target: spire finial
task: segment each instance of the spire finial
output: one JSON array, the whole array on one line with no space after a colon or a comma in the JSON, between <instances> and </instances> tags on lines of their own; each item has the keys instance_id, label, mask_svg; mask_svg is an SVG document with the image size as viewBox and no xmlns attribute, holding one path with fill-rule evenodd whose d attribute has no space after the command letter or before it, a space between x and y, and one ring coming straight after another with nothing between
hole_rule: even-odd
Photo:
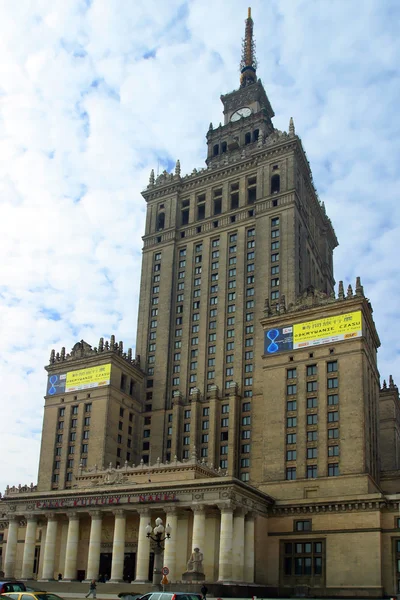
<instances>
[{"instance_id":1,"label":"spire finial","mask_svg":"<svg viewBox=\"0 0 400 600\"><path fill-rule=\"evenodd\" d=\"M240 66L241 74L241 78L240 83L241 87L245 87L256 82L256 73L257 63L255 55L255 44L253 36L253 21L251 15L251 9L249 6L248 11L248 16L246 20L245 35L242 45L242 54Z\"/></svg>"},{"instance_id":2,"label":"spire finial","mask_svg":"<svg viewBox=\"0 0 400 600\"><path fill-rule=\"evenodd\" d=\"M293 137L295 134L295 129L293 117L290 117L289 126L289 136Z\"/></svg>"}]
</instances>

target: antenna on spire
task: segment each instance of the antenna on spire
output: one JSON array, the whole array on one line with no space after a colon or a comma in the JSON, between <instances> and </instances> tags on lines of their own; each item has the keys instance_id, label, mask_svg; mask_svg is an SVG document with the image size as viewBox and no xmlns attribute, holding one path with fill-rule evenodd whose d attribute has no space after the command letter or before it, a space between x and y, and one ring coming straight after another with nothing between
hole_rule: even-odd
<instances>
[{"instance_id":1,"label":"antenna on spire","mask_svg":"<svg viewBox=\"0 0 400 600\"><path fill-rule=\"evenodd\" d=\"M248 16L245 22L245 36L242 43L242 54L240 66L241 74L240 85L243 87L250 85L256 82L256 75L257 61L255 55L255 42L253 36L253 21L251 15L251 6L248 9Z\"/></svg>"}]
</instances>

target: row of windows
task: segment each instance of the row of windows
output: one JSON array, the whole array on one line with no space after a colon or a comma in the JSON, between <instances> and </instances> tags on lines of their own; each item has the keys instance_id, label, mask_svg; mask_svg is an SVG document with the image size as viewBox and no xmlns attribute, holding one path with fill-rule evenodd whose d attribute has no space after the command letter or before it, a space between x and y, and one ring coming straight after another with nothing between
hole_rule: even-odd
<instances>
[{"instance_id":1,"label":"row of windows","mask_svg":"<svg viewBox=\"0 0 400 600\"><path fill-rule=\"evenodd\" d=\"M309 479L317 478L318 470L317 465L306 465L306 478ZM328 477L337 476L339 475L339 463L328 463L328 469L327 473ZM296 472L296 467L286 467L286 480L296 480L297 470Z\"/></svg>"},{"instance_id":2,"label":"row of windows","mask_svg":"<svg viewBox=\"0 0 400 600\"><path fill-rule=\"evenodd\" d=\"M328 439L339 439L339 428L328 428ZM291 445L296 444L297 440L297 434L292 432L286 435L286 444ZM315 431L307 431L307 442L317 441L318 437L318 432L314 430Z\"/></svg>"},{"instance_id":3,"label":"row of windows","mask_svg":"<svg viewBox=\"0 0 400 600\"><path fill-rule=\"evenodd\" d=\"M318 407L318 401L317 397L310 397L306 399L306 405L307 409L313 409ZM327 398L327 405L332 406L337 405L339 401L339 397L338 394L329 394ZM288 400L287 403L287 410L288 412L297 410L297 400Z\"/></svg>"},{"instance_id":4,"label":"row of windows","mask_svg":"<svg viewBox=\"0 0 400 600\"><path fill-rule=\"evenodd\" d=\"M339 411L332 411L327 413L327 422L330 423L339 422ZM316 425L318 422L318 414L308 414L306 419L307 425ZM291 416L286 418L286 425L289 429L297 426L297 416Z\"/></svg>"},{"instance_id":5,"label":"row of windows","mask_svg":"<svg viewBox=\"0 0 400 600\"><path fill-rule=\"evenodd\" d=\"M338 371L338 361L331 361L326 364L326 371L329 373ZM306 365L306 373L307 377L313 376L317 374L317 364L311 365ZM287 379L293 379L297 378L297 368L291 368L287 370Z\"/></svg>"},{"instance_id":6,"label":"row of windows","mask_svg":"<svg viewBox=\"0 0 400 600\"><path fill-rule=\"evenodd\" d=\"M318 383L316 380L306 381L306 391L309 393L318 391ZM339 382L337 377L331 377L327 379L327 389L335 389L339 387ZM297 384L288 384L286 391L287 395L293 395L297 394Z\"/></svg>"},{"instance_id":7,"label":"row of windows","mask_svg":"<svg viewBox=\"0 0 400 600\"><path fill-rule=\"evenodd\" d=\"M84 412L86 413L90 413L92 408L92 403L85 403L84 406ZM71 408L71 414L74 415L78 415L79 405L73 405ZM61 418L65 417L65 407L61 407L60 409L59 407L59 417ZM88 394L88 397L90 397L90 394Z\"/></svg>"},{"instance_id":8,"label":"row of windows","mask_svg":"<svg viewBox=\"0 0 400 600\"><path fill-rule=\"evenodd\" d=\"M312 448L306 448L306 459L312 459L317 458L318 454L318 449L314 447ZM327 455L330 457L339 456L339 445L331 445L333 446L328 446L327 451L328 449ZM297 460L297 450L286 450L286 461L293 461Z\"/></svg>"}]
</instances>

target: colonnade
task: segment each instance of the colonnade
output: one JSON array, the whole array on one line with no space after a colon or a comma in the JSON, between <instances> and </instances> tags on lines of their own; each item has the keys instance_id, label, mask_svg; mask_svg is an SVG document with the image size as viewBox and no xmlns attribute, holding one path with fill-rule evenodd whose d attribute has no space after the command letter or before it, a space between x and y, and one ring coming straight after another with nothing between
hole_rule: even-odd
<instances>
[{"instance_id":1,"label":"colonnade","mask_svg":"<svg viewBox=\"0 0 400 600\"><path fill-rule=\"evenodd\" d=\"M236 582L254 583L254 514L228 503L220 506L219 540L218 565L218 582ZM146 526L153 520L150 507L140 507L135 510L139 515L139 527L136 560L136 577L133 583L148 582L151 545L150 539L146 536ZM122 508L114 509L114 527L110 583L123 581L126 525L127 515L133 514ZM79 537L79 525L81 513L77 511L66 512L68 519L68 527L65 550L64 580L76 580ZM103 512L99 510L89 511L91 521L86 576L87 580L98 579L99 574ZM182 573L177 573L177 549L179 521L179 507L164 507L166 519L171 528L171 537L165 540L164 557L163 563L169 566L169 581L173 582L181 579ZM54 513L46 513L47 525L42 558L42 580L53 580L56 564L56 547L58 524L58 515ZM21 579L33 579L33 573L36 536L39 514L25 515L26 527ZM206 539L207 505L196 505L191 508L193 512L192 549L197 548L204 552ZM18 518L14 517L9 520L8 533L4 565L6 577L14 577L17 546Z\"/></svg>"}]
</instances>

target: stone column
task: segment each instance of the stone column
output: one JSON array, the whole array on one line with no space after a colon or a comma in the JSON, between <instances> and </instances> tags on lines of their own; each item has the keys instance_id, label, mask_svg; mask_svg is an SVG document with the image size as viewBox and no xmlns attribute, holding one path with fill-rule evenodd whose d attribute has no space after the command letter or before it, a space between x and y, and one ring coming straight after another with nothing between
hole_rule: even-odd
<instances>
[{"instance_id":1,"label":"stone column","mask_svg":"<svg viewBox=\"0 0 400 600\"><path fill-rule=\"evenodd\" d=\"M220 509L221 513L220 532L219 570L218 582L228 582L232 581L232 556L233 534L233 506L222 506Z\"/></svg>"},{"instance_id":2,"label":"stone column","mask_svg":"<svg viewBox=\"0 0 400 600\"><path fill-rule=\"evenodd\" d=\"M114 529L113 544L112 557L111 576L109 583L123 582L124 555L125 549L125 541L126 515L124 509L117 509L114 512L115 520Z\"/></svg>"},{"instance_id":3,"label":"stone column","mask_svg":"<svg viewBox=\"0 0 400 600\"><path fill-rule=\"evenodd\" d=\"M102 512L98 510L90 512L91 518L91 524L89 544L88 557L86 578L88 582L99 577L100 553L101 542L102 520Z\"/></svg>"},{"instance_id":4,"label":"stone column","mask_svg":"<svg viewBox=\"0 0 400 600\"><path fill-rule=\"evenodd\" d=\"M244 566L244 581L247 583L254 583L254 531L255 517L254 513L249 513L246 517L245 521L244 534L244 555L245 559Z\"/></svg>"},{"instance_id":5,"label":"stone column","mask_svg":"<svg viewBox=\"0 0 400 600\"><path fill-rule=\"evenodd\" d=\"M233 524L233 580L239 582L243 582L244 578L244 560L245 556L244 551L245 521L245 517L246 511L242 508L238 508L234 515Z\"/></svg>"},{"instance_id":6,"label":"stone column","mask_svg":"<svg viewBox=\"0 0 400 600\"><path fill-rule=\"evenodd\" d=\"M165 540L164 559L164 565L162 566L167 566L169 569L169 573L168 578L171 583L175 582L177 578L176 571L176 546L177 538L178 520L178 516L176 507L166 508L166 524L169 524L171 528L171 537Z\"/></svg>"},{"instance_id":7,"label":"stone column","mask_svg":"<svg viewBox=\"0 0 400 600\"><path fill-rule=\"evenodd\" d=\"M65 558L65 564L63 578L64 581L71 581L76 580L77 574L77 559L79 539L79 515L75 512L70 512L68 515L69 520Z\"/></svg>"},{"instance_id":8,"label":"stone column","mask_svg":"<svg viewBox=\"0 0 400 600\"><path fill-rule=\"evenodd\" d=\"M204 505L199 505L191 507L194 514L193 519L192 545L191 551L198 547L203 554L204 552L205 528L205 512Z\"/></svg>"},{"instance_id":9,"label":"stone column","mask_svg":"<svg viewBox=\"0 0 400 600\"><path fill-rule=\"evenodd\" d=\"M33 579L33 572L35 549L36 539L37 519L37 515L27 515L27 524L26 528L24 548L22 568L21 575L21 579Z\"/></svg>"},{"instance_id":10,"label":"stone column","mask_svg":"<svg viewBox=\"0 0 400 600\"><path fill-rule=\"evenodd\" d=\"M7 540L6 549L4 563L4 570L6 578L13 578L15 573L15 566L17 546L17 538L19 523L17 517L13 516L9 518Z\"/></svg>"},{"instance_id":11,"label":"stone column","mask_svg":"<svg viewBox=\"0 0 400 600\"><path fill-rule=\"evenodd\" d=\"M55 552L57 533L57 528L58 524L57 519L55 515L51 513L46 515L48 520L47 525L45 542L43 564L42 581L48 581L54 580Z\"/></svg>"},{"instance_id":12,"label":"stone column","mask_svg":"<svg viewBox=\"0 0 400 600\"><path fill-rule=\"evenodd\" d=\"M150 521L150 513L148 509L139 509L140 520L138 536L138 546L136 568L136 576L135 583L148 583L149 581L148 577L150 553L150 540L146 534L146 528Z\"/></svg>"}]
</instances>

